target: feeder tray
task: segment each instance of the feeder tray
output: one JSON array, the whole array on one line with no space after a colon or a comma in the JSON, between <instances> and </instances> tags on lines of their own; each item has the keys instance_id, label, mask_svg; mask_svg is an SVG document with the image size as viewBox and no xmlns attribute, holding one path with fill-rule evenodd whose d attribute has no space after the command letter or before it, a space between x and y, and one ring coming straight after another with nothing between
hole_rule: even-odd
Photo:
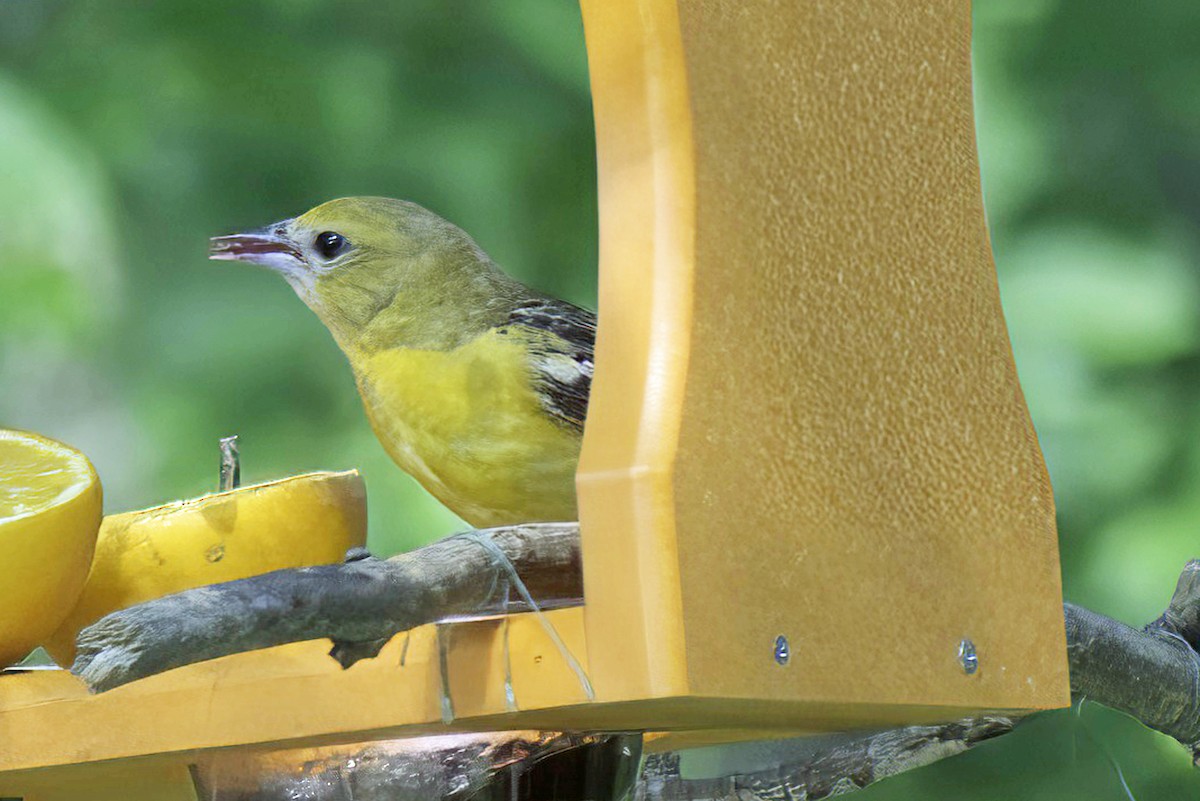
<instances>
[{"instance_id":1,"label":"feeder tray","mask_svg":"<svg viewBox=\"0 0 1200 801\"><path fill-rule=\"evenodd\" d=\"M943 720L989 711L1013 714L1068 705L1069 695L1053 498L1013 364L984 219L973 127L968 4L954 0L855 0L841 3L673 0L583 0L597 132L600 186L600 312L594 385L578 479L586 605L546 613L596 688L592 701L533 614L509 618L514 712L505 698L502 622L455 623L442 673L432 626L395 638L377 657L341 671L322 642L302 643L195 664L93 697L68 673L0 676L0 796L63 799L81 777L126 776L179 771L200 751L238 746L311 745L459 730L527 729L668 731L656 749L740 737ZM443 723L443 677L448 683L454 719Z\"/></svg>"}]
</instances>

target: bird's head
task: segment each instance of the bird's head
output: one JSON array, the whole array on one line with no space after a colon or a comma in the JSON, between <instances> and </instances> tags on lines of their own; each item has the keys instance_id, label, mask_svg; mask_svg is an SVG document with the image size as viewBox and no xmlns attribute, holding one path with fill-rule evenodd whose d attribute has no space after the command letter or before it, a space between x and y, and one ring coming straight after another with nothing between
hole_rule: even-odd
<instances>
[{"instance_id":1,"label":"bird's head","mask_svg":"<svg viewBox=\"0 0 1200 801\"><path fill-rule=\"evenodd\" d=\"M362 338L368 327L390 326L390 337L404 336L395 326L407 326L410 341L445 339L440 311L457 304L467 311L478 308L476 299L496 296L496 282L505 280L486 255L464 231L413 202L375 197L351 197L329 201L300 215L254 231L211 238L210 259L252 262L280 273L302 299L317 314L345 348Z\"/></svg>"}]
</instances>

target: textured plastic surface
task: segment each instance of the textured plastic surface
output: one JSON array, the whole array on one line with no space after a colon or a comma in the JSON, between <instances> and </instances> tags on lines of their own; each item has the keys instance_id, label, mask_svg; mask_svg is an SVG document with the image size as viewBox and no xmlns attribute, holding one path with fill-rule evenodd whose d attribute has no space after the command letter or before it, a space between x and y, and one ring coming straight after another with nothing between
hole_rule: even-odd
<instances>
[{"instance_id":1,"label":"textured plastic surface","mask_svg":"<svg viewBox=\"0 0 1200 801\"><path fill-rule=\"evenodd\" d=\"M506 703L503 624L497 619L453 624L447 654L449 697L456 718L449 727L442 723L442 682L435 626L426 626L392 639L378 656L343 670L328 655L329 641L306 642L235 655L163 673L99 695L90 695L79 680L62 670L0 674L0 797L11 794L21 771L158 755L186 760L194 752L234 745L339 743L385 736L524 728L570 728L562 708L586 703L579 681L533 614L513 616L509 630L512 688L521 712L511 714ZM580 608L545 613L573 653L587 663Z\"/></svg>"},{"instance_id":2,"label":"textured plastic surface","mask_svg":"<svg viewBox=\"0 0 1200 801\"><path fill-rule=\"evenodd\" d=\"M23 801L212 801L198 797L188 767L184 762L158 759L144 759L133 762L120 762L0 775L0 798L14 798Z\"/></svg>"},{"instance_id":3,"label":"textured plastic surface","mask_svg":"<svg viewBox=\"0 0 1200 801\"><path fill-rule=\"evenodd\" d=\"M583 0L598 133L601 193L601 305L596 377L580 475L586 607L548 613L590 675L597 697L591 703L537 621L524 614L511 620L512 681L520 712L507 711L503 638L493 620L456 625L448 660L456 721L441 724L441 679L431 626L414 631L403 668L404 636L345 672L326 656L326 642L297 644L191 666L93 697L65 673L0 677L0 796L18 779L55 774L62 764L131 758L130 771L206 749L269 743L311 745L459 729L682 730L653 740L655 749L773 733L940 720L980 710L1032 710L1069 703L1053 504L1045 471L1014 370L985 229L973 135L967 6L957 0L857 0L846 2ZM964 673L956 654L964 636L978 647L979 671ZM789 638L786 666L773 657L779 634Z\"/></svg>"},{"instance_id":4,"label":"textured plastic surface","mask_svg":"<svg viewBox=\"0 0 1200 801\"><path fill-rule=\"evenodd\" d=\"M588 639L593 680L602 700L669 696L792 701L796 725L904 717L904 707L941 707L946 715L981 709L1039 709L1069 703L1053 498L1012 360L984 220L973 131L968 5L957 0L820 2L585 0L601 174L601 297L596 376L579 477ZM968 676L956 657L963 637L976 643L980 669ZM774 640L787 636L792 657L783 668L773 658Z\"/></svg>"}]
</instances>

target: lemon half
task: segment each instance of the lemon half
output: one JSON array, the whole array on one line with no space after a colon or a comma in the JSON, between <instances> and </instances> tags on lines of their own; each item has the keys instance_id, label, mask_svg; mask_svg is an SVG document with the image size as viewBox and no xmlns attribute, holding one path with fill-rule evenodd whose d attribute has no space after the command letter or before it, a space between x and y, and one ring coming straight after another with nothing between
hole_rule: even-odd
<instances>
[{"instance_id":1,"label":"lemon half","mask_svg":"<svg viewBox=\"0 0 1200 801\"><path fill-rule=\"evenodd\" d=\"M0 668L20 659L60 625L77 601L89 570L101 519L102 497L100 482L87 456L61 443L32 433L0 429Z\"/></svg>"},{"instance_id":2,"label":"lemon half","mask_svg":"<svg viewBox=\"0 0 1200 801\"><path fill-rule=\"evenodd\" d=\"M341 472L316 472L103 518L90 575L77 604L43 645L59 665L69 666L74 658L77 631L113 611L189 588L239 579L276 570L342 561L348 548L365 544L367 525L365 486L357 470Z\"/></svg>"}]
</instances>

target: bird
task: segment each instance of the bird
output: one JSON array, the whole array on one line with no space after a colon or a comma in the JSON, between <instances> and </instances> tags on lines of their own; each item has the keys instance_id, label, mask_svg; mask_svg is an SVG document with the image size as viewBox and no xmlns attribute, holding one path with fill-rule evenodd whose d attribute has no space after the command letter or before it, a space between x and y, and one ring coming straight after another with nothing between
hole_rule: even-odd
<instances>
[{"instance_id":1,"label":"bird","mask_svg":"<svg viewBox=\"0 0 1200 801\"><path fill-rule=\"evenodd\" d=\"M464 230L414 202L380 197L347 197L328 201L302 214L253 231L211 238L209 258L254 263L278 273L324 324L348 360L371 427L391 459L455 514L476 528L577 520L575 478L594 367L595 312L526 287L501 269Z\"/></svg>"}]
</instances>

